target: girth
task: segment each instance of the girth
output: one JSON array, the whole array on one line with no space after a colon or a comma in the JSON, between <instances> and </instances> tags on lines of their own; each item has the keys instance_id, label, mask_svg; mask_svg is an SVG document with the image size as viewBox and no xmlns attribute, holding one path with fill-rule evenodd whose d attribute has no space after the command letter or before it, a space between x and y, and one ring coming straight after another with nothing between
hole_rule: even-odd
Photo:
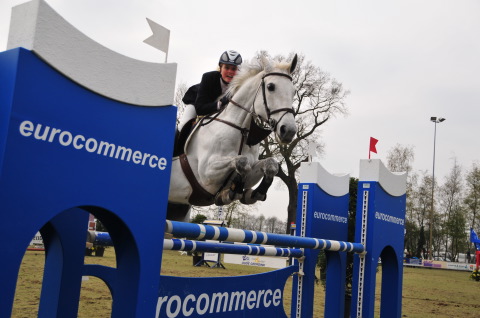
<instances>
[{"instance_id":1,"label":"girth","mask_svg":"<svg viewBox=\"0 0 480 318\"><path fill-rule=\"evenodd\" d=\"M183 171L192 188L192 193L189 198L189 204L193 205L202 206L208 206L213 204L215 196L204 189L198 182L194 174L188 161L186 154L181 154L179 157L180 163Z\"/></svg>"}]
</instances>

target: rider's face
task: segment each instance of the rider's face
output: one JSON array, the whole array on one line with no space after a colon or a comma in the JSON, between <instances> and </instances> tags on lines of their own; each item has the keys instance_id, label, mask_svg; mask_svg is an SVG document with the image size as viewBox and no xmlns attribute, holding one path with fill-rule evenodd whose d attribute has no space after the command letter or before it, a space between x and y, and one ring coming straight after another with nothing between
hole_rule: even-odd
<instances>
[{"instance_id":1,"label":"rider's face","mask_svg":"<svg viewBox=\"0 0 480 318\"><path fill-rule=\"evenodd\" d=\"M230 83L237 71L237 66L233 65L223 64L221 64L220 68L220 72L223 80L228 83Z\"/></svg>"}]
</instances>

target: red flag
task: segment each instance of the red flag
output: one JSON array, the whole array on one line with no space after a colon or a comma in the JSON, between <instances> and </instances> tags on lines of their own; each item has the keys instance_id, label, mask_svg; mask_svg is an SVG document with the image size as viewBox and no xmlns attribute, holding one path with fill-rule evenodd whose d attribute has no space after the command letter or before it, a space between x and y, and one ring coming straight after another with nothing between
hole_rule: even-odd
<instances>
[{"instance_id":1,"label":"red flag","mask_svg":"<svg viewBox=\"0 0 480 318\"><path fill-rule=\"evenodd\" d=\"M376 145L378 141L378 140L372 137L370 137L370 141L369 156L369 160L370 158L370 153L372 152L377 153L376 146Z\"/></svg>"}]
</instances>

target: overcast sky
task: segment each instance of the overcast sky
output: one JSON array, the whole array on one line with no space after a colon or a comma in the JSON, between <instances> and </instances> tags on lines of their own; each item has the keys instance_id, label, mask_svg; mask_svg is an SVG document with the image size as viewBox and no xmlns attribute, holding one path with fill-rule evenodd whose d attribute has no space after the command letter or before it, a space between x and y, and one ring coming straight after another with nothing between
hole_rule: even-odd
<instances>
[{"instance_id":1,"label":"overcast sky","mask_svg":"<svg viewBox=\"0 0 480 318\"><path fill-rule=\"evenodd\" d=\"M106 47L133 58L162 63L166 57L163 53L143 43L151 34L146 17L171 30L170 48L167 62L178 63L177 83L195 84L200 81L202 73L215 69L221 53L228 48L239 51L246 60L260 50L265 50L274 55L298 52L338 80L351 92L346 101L350 115L333 119L323 126L321 142L325 144L325 154L320 160L326 169L333 173L349 173L357 178L359 160L368 158L369 138L374 137L379 140L377 146L378 154L372 154L372 158L381 158L385 163L388 151L395 145L413 146L415 154L414 169L432 171L433 157L434 124L430 120L431 116L443 117L447 120L437 126L435 174L441 184L452 167L455 158L465 171L471 168L473 162L480 162L480 15L480 1L446 1L442 0L416 1L355 0L341 1L314 0L310 1L256 0L233 1L87 0L48 0L49 4L68 21L81 31ZM0 0L0 50L6 49L11 7L26 1ZM279 201L280 196L271 195Z\"/></svg>"}]
</instances>

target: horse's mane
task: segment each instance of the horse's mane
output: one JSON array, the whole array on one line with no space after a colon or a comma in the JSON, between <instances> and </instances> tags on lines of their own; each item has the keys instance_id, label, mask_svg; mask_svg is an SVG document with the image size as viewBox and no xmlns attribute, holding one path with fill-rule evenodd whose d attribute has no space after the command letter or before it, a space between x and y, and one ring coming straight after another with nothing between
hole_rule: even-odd
<instances>
[{"instance_id":1,"label":"horse's mane","mask_svg":"<svg viewBox=\"0 0 480 318\"><path fill-rule=\"evenodd\" d=\"M232 80L226 93L226 95L233 96L239 89L243 85L251 78L262 72L268 73L273 71L274 69L278 72L283 72L288 74L290 67L290 63L282 61L274 61L270 60L265 57L259 57L261 58L256 58L242 64L238 72ZM257 81L260 82L260 76Z\"/></svg>"}]
</instances>

